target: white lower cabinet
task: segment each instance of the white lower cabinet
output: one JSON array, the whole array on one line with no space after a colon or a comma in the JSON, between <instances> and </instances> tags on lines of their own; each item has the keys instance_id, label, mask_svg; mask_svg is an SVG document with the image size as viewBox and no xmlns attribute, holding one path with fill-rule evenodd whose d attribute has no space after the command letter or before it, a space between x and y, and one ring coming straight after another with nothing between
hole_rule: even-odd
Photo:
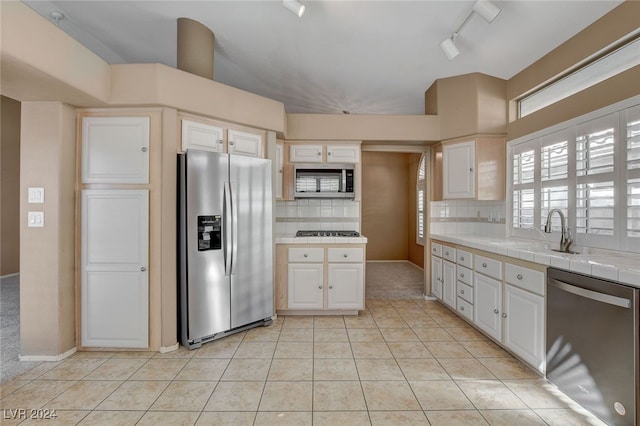
<instances>
[{"instance_id":1,"label":"white lower cabinet","mask_svg":"<svg viewBox=\"0 0 640 426\"><path fill-rule=\"evenodd\" d=\"M507 284L505 288L503 317L505 317L504 344L517 355L540 371L544 371L545 349L544 334L544 298L540 296Z\"/></svg>"},{"instance_id":2,"label":"white lower cabinet","mask_svg":"<svg viewBox=\"0 0 640 426\"><path fill-rule=\"evenodd\" d=\"M149 348L149 292L148 249L149 245L148 230L148 190L83 190L81 194L82 202L81 263L80 267L81 277L81 347Z\"/></svg>"},{"instance_id":3,"label":"white lower cabinet","mask_svg":"<svg viewBox=\"0 0 640 426\"><path fill-rule=\"evenodd\" d=\"M364 272L362 263L356 264L343 263L339 264L328 264L328 294L327 309L363 309L363 304L364 288L362 284Z\"/></svg>"},{"instance_id":4,"label":"white lower cabinet","mask_svg":"<svg viewBox=\"0 0 640 426\"><path fill-rule=\"evenodd\" d=\"M443 262L441 258L433 255L431 257L431 291L433 295L437 298L441 300L443 296L442 295L442 264Z\"/></svg>"},{"instance_id":5,"label":"white lower cabinet","mask_svg":"<svg viewBox=\"0 0 640 426\"><path fill-rule=\"evenodd\" d=\"M449 306L454 309L456 308L456 264L447 260L443 261L442 284L442 298L443 302Z\"/></svg>"},{"instance_id":6,"label":"white lower cabinet","mask_svg":"<svg viewBox=\"0 0 640 426\"><path fill-rule=\"evenodd\" d=\"M462 316L466 317L469 321L473 321L474 313L474 308L472 304L465 300L459 297L458 296L457 303L457 310Z\"/></svg>"},{"instance_id":7,"label":"white lower cabinet","mask_svg":"<svg viewBox=\"0 0 640 426\"><path fill-rule=\"evenodd\" d=\"M432 277L432 293L487 335L540 372L545 373L545 267L521 261L510 261L508 257L498 258L493 254L473 253L460 247L452 248L432 241L431 271ZM450 255L456 256L457 265L445 259L447 248ZM441 250L442 256L437 254Z\"/></svg>"},{"instance_id":8,"label":"white lower cabinet","mask_svg":"<svg viewBox=\"0 0 640 426\"><path fill-rule=\"evenodd\" d=\"M474 324L490 336L499 341L502 341L502 320L501 316L502 304L502 282L483 275L476 272L474 276Z\"/></svg>"},{"instance_id":9,"label":"white lower cabinet","mask_svg":"<svg viewBox=\"0 0 640 426\"><path fill-rule=\"evenodd\" d=\"M352 311L364 309L364 248L358 247L310 247L299 246L286 248L287 263L286 283L276 282L276 292L280 295L279 286L286 290L286 303L282 303L277 310Z\"/></svg>"},{"instance_id":10,"label":"white lower cabinet","mask_svg":"<svg viewBox=\"0 0 640 426\"><path fill-rule=\"evenodd\" d=\"M323 284L324 280L323 275L323 263L308 263L292 264L290 263L288 267L288 307L291 309L323 309L324 296Z\"/></svg>"}]
</instances>

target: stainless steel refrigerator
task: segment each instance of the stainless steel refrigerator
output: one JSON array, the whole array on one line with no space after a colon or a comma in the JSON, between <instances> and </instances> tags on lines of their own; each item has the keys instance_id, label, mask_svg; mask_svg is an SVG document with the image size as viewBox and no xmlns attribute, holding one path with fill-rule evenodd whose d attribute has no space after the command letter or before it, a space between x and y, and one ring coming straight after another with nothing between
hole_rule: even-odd
<instances>
[{"instance_id":1,"label":"stainless steel refrigerator","mask_svg":"<svg viewBox=\"0 0 640 426\"><path fill-rule=\"evenodd\" d=\"M271 324L274 312L273 295L273 270L271 160L195 150L189 150L184 154L178 154L178 261L179 330L181 344L192 350L206 342L256 326Z\"/></svg>"}]
</instances>

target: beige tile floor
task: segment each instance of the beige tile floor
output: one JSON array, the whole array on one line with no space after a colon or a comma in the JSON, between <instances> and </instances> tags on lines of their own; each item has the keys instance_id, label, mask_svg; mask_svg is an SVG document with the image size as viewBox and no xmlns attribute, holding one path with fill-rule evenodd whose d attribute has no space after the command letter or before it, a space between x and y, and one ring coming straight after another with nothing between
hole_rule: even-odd
<instances>
[{"instance_id":1,"label":"beige tile floor","mask_svg":"<svg viewBox=\"0 0 640 426\"><path fill-rule=\"evenodd\" d=\"M272 326L257 328L210 343L197 350L180 350L166 354L139 352L81 352L61 362L43 364L2 385L0 404L2 426L21 423L13 417L17 408L55 410L57 418L39 423L49 425L344 425L549 425L591 425L602 424L529 369L438 303L418 300L367 299L367 309L358 316L279 317ZM25 419L21 424L27 425L38 421Z\"/></svg>"}]
</instances>

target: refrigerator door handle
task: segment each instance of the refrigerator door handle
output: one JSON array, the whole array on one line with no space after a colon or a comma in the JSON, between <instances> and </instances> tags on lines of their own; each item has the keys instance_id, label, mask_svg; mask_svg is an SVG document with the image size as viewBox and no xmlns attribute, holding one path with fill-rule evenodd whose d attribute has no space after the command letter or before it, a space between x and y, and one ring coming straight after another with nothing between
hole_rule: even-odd
<instances>
[{"instance_id":1,"label":"refrigerator door handle","mask_svg":"<svg viewBox=\"0 0 640 426\"><path fill-rule=\"evenodd\" d=\"M232 218L232 196L231 187L229 182L225 182L224 187L224 213L223 217L224 223L224 253L225 275L230 275L232 266L232 247L233 243Z\"/></svg>"},{"instance_id":2,"label":"refrigerator door handle","mask_svg":"<svg viewBox=\"0 0 640 426\"><path fill-rule=\"evenodd\" d=\"M230 183L231 195L231 201L232 223L232 235L231 242L232 240L231 263L231 274L236 274L236 261L238 253L238 211L235 196L237 193L237 185L234 181Z\"/></svg>"}]
</instances>

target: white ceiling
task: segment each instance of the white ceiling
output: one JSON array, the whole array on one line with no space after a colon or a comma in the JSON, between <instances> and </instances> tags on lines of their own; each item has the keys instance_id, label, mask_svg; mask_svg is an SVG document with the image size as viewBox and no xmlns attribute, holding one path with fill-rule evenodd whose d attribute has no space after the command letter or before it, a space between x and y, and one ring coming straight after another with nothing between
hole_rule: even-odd
<instances>
[{"instance_id":1,"label":"white ceiling","mask_svg":"<svg viewBox=\"0 0 640 426\"><path fill-rule=\"evenodd\" d=\"M283 102L288 113L340 113L345 110L353 114L424 114L424 92L436 79L478 71L507 80L620 4L621 0L590 0L552 1L530 0L492 1L503 10L491 24L474 14L456 41L461 55L448 62L438 45L458 27L471 10L474 0L422 1L348 1L300 0L307 6L303 18L296 17L275 0L247 1L45 1L27 0L26 4L48 19L51 11L61 11L66 17L59 23L61 28L109 63L161 63L176 67L176 48L177 18L187 17L201 22L215 32L215 81Z\"/></svg>"}]
</instances>

